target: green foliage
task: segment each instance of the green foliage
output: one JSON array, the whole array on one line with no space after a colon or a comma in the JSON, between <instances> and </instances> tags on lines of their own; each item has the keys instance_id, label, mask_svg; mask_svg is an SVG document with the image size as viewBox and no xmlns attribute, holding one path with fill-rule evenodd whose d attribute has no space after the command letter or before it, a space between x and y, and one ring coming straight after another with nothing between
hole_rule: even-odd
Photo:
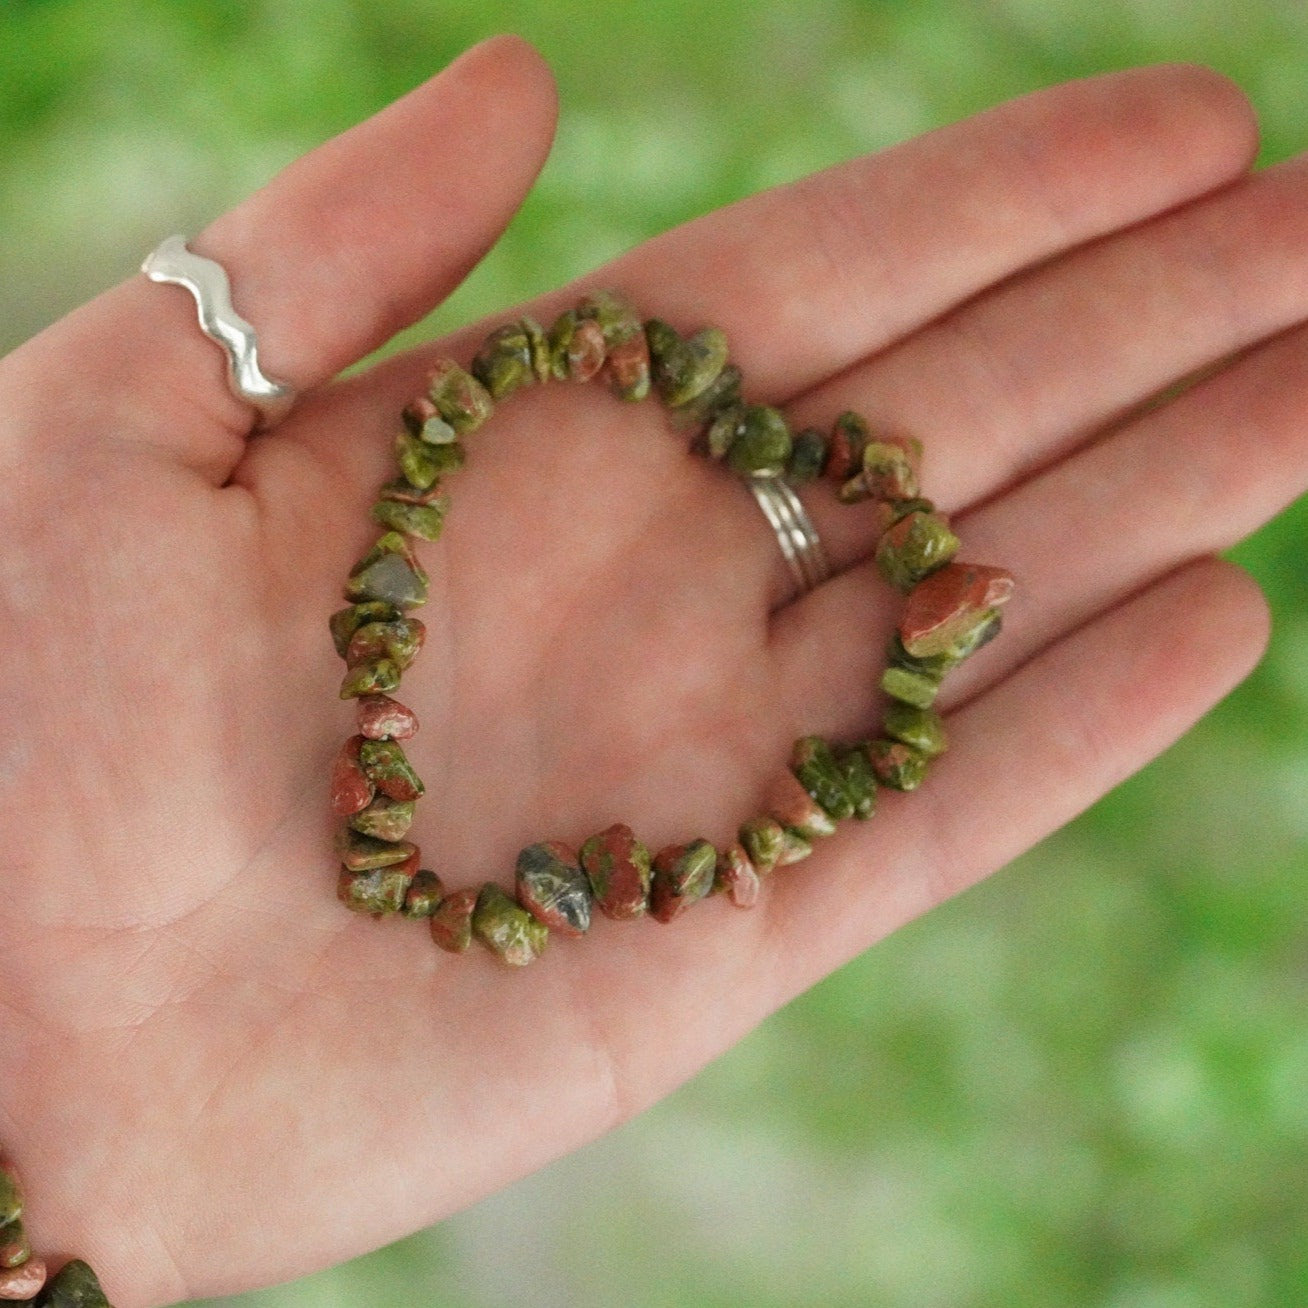
<instances>
[{"instance_id":1,"label":"green foliage","mask_svg":"<svg viewBox=\"0 0 1308 1308\"><path fill-rule=\"evenodd\" d=\"M1278 633L1256 677L1170 754L1018 865L864 955L773 1019L673 1099L621 1133L428 1233L309 1281L241 1299L246 1308L409 1304L838 1305L938 1308L1248 1308L1308 1302L1308 938L1303 907L1308 718L1308 506L1300 504L1236 552L1270 592ZM1265 0L1204 0L1004 0L984 5L945 0L738 0L484 5L467 0L10 0L0 10L0 346L8 346L121 275L167 230L193 230L301 152L399 96L479 38L508 27L535 41L557 71L563 109L556 149L538 187L500 245L449 303L401 343L550 288L655 232L753 191L971 113L1011 94L1103 69L1159 60L1198 59L1234 75L1260 108L1266 161L1299 148L1308 111L1308 8ZM515 1274L494 1254L514 1248Z\"/></svg>"}]
</instances>

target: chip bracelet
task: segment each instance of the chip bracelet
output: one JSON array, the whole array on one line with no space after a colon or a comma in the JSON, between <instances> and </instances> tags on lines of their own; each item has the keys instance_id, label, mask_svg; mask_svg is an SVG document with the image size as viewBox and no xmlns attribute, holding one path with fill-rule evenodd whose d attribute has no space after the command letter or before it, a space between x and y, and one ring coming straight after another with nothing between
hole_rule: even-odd
<instances>
[{"instance_id":1,"label":"chip bracelet","mask_svg":"<svg viewBox=\"0 0 1308 1308\"><path fill-rule=\"evenodd\" d=\"M357 703L357 730L339 750L331 773L331 808L346 821L338 836L340 899L352 910L377 917L397 913L426 920L436 945L456 954L477 938L507 964L524 965L541 955L550 934L586 934L596 907L609 918L670 921L715 890L743 909L755 904L765 875L803 858L843 820L872 817L879 787L913 791L947 743L941 719L932 706L945 674L997 634L1014 579L1004 569L954 561L960 545L945 516L919 494L921 443L909 436L875 430L855 411L841 413L828 435L812 427L794 433L779 409L742 400L740 369L729 362L726 335L711 326L684 337L662 320L642 321L618 293L598 290L559 317L548 332L528 316L492 330L466 370L449 358L435 363L423 394L406 406L395 440L397 476L382 486L370 514L383 533L352 569L329 630L347 668L339 695ZM428 580L411 539L438 540L450 504L443 484L465 461L463 438L489 420L498 401L551 380L583 382L602 378L620 401L637 402L656 392L695 451L746 478L777 477L796 485L827 478L843 503L878 502L876 567L906 599L880 683L888 699L879 736L840 745L812 735L796 740L788 765L767 793L762 812L741 823L737 841L720 848L701 837L652 852L619 822L573 846L552 838L527 846L517 857L513 896L496 883L450 890L406 836L424 788L400 743L417 734L416 714L392 695L422 646L425 628L411 612L427 600Z\"/></svg>"},{"instance_id":2,"label":"chip bracelet","mask_svg":"<svg viewBox=\"0 0 1308 1308\"><path fill-rule=\"evenodd\" d=\"M10 1162L0 1160L0 1303L34 1304L38 1308L111 1308L96 1276L88 1264L78 1258L67 1262L52 1276L48 1276L45 1260L33 1254L23 1224L24 1199L22 1186L17 1172Z\"/></svg>"}]
</instances>

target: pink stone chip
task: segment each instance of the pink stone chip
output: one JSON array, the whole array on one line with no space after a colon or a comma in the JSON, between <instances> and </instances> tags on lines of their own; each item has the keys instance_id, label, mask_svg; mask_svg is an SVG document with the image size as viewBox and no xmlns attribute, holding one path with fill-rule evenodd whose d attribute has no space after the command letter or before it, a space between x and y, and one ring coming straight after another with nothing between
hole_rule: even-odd
<instances>
[{"instance_id":1,"label":"pink stone chip","mask_svg":"<svg viewBox=\"0 0 1308 1308\"><path fill-rule=\"evenodd\" d=\"M590 881L597 905L606 916L618 920L629 920L643 915L647 908L651 872L649 851L626 824L616 823L585 841L580 850L580 862Z\"/></svg>"},{"instance_id":2,"label":"pink stone chip","mask_svg":"<svg viewBox=\"0 0 1308 1308\"><path fill-rule=\"evenodd\" d=\"M568 375L571 380L579 382L589 381L599 372L605 361L607 350L602 329L597 321L587 319L577 322L567 351Z\"/></svg>"},{"instance_id":3,"label":"pink stone chip","mask_svg":"<svg viewBox=\"0 0 1308 1308\"><path fill-rule=\"evenodd\" d=\"M33 1299L44 1286L47 1274L46 1265L42 1259L34 1256L18 1267L4 1269L0 1269L0 1301L17 1301Z\"/></svg>"},{"instance_id":4,"label":"pink stone chip","mask_svg":"<svg viewBox=\"0 0 1308 1308\"><path fill-rule=\"evenodd\" d=\"M609 348L605 367L614 388L620 393L630 390L649 374L650 360L647 340L643 331L637 331L624 340L615 343Z\"/></svg>"},{"instance_id":5,"label":"pink stone chip","mask_svg":"<svg viewBox=\"0 0 1308 1308\"><path fill-rule=\"evenodd\" d=\"M808 793L793 772L788 769L777 776L768 789L763 810L783 827L796 829L809 838L832 835L836 829L836 823Z\"/></svg>"},{"instance_id":6,"label":"pink stone chip","mask_svg":"<svg viewBox=\"0 0 1308 1308\"><path fill-rule=\"evenodd\" d=\"M360 760L360 748L365 738L362 734L349 737L342 747L333 765L330 784L332 811L341 816L350 816L367 807L374 797L374 786L363 770Z\"/></svg>"},{"instance_id":7,"label":"pink stone chip","mask_svg":"<svg viewBox=\"0 0 1308 1308\"><path fill-rule=\"evenodd\" d=\"M447 952L461 953L470 946L472 935L472 918L479 892L476 887L466 887L446 897L428 921L434 943Z\"/></svg>"},{"instance_id":8,"label":"pink stone chip","mask_svg":"<svg viewBox=\"0 0 1308 1308\"><path fill-rule=\"evenodd\" d=\"M761 878L742 846L736 842L719 851L715 874L715 885L725 891L732 905L741 908L752 908L760 895Z\"/></svg>"},{"instance_id":9,"label":"pink stone chip","mask_svg":"<svg viewBox=\"0 0 1308 1308\"><path fill-rule=\"evenodd\" d=\"M373 740L390 739L400 740L412 738L418 731L418 720L411 709L386 695L377 694L363 696L358 699L358 730L363 737Z\"/></svg>"},{"instance_id":10,"label":"pink stone chip","mask_svg":"<svg viewBox=\"0 0 1308 1308\"><path fill-rule=\"evenodd\" d=\"M912 657L927 657L945 653L972 625L981 613L1005 603L1011 595L1015 584L1011 573L1001 568L955 562L945 566L918 583L909 593L899 627L899 635L905 649Z\"/></svg>"}]
</instances>

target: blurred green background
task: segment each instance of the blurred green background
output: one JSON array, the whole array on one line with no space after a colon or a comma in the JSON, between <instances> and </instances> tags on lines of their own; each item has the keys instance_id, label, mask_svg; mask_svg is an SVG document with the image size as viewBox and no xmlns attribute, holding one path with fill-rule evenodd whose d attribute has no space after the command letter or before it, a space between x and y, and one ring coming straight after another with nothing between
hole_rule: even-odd
<instances>
[{"instance_id":1,"label":"blurred green background","mask_svg":"<svg viewBox=\"0 0 1308 1308\"><path fill-rule=\"evenodd\" d=\"M1308 1304L1308 919L1304 906L1308 836L1308 512L1302 502L1236 552L1271 593L1277 624L1269 655L1252 679L1165 757L1027 858L863 956L782 1012L671 1099L621 1131L424 1234L300 1283L221 1302L236 1308L431 1305L762 1306L1241 1308ZM1103 69L1174 58L1205 61L1238 79L1261 112L1266 163L1308 146L1308 5L1267 0L1098 0L918 0L486 4L463 0L2 0L0 19L0 344L5 349L133 268L163 233L194 229L307 148L387 103L484 35L514 29L538 44L559 76L563 113L553 160L505 240L423 332L455 324L561 282L663 228L760 188L887 144L1035 87Z\"/></svg>"}]
</instances>

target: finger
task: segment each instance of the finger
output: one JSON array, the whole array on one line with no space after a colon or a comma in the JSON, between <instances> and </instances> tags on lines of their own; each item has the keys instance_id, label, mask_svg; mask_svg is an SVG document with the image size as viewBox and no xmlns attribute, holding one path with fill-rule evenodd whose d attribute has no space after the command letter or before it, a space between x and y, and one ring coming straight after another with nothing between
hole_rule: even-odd
<instances>
[{"instance_id":1,"label":"finger","mask_svg":"<svg viewBox=\"0 0 1308 1308\"><path fill-rule=\"evenodd\" d=\"M541 59L524 41L508 36L479 44L433 79L367 121L309 153L203 231L192 243L197 252L219 260L230 274L235 307L258 331L260 362L268 374L303 391L325 381L420 317L452 289L497 237L525 194L547 153L555 118L553 83ZM66 318L0 364L0 384L10 398L11 430L22 431L22 407L47 441L98 434L161 448L221 484L242 454L254 414L228 390L222 351L199 332L189 294L136 276ZM43 377L72 377L52 399Z\"/></svg>"},{"instance_id":2,"label":"finger","mask_svg":"<svg viewBox=\"0 0 1308 1308\"><path fill-rule=\"evenodd\" d=\"M1308 313L1308 158L1299 158L1108 240L1080 249L993 290L791 406L797 424L852 407L868 411L871 420L918 435L928 450L927 492L947 509L988 497L1178 382L1296 323ZM837 568L865 556L876 537L872 506L843 506L819 489L806 493L810 513Z\"/></svg>"},{"instance_id":3,"label":"finger","mask_svg":"<svg viewBox=\"0 0 1308 1308\"><path fill-rule=\"evenodd\" d=\"M810 876L774 880L769 911L777 933L772 952L781 973L774 1004L783 1001L877 939L1002 866L1071 819L1162 751L1249 673L1266 643L1268 620L1265 600L1251 579L1233 566L1208 558L1188 566L1058 643L948 720L951 744L920 791L910 796L889 795L868 827L840 833L829 842L834 875L822 877L815 857Z\"/></svg>"},{"instance_id":4,"label":"finger","mask_svg":"<svg viewBox=\"0 0 1308 1308\"><path fill-rule=\"evenodd\" d=\"M1150 412L957 521L966 557L1002 563L1018 577L1018 593L1006 612L1004 635L946 682L945 703L970 695L1097 613L1194 557L1227 548L1258 527L1308 488L1308 454L1301 439L1308 408L1308 326L1268 342L1162 408ZM848 686L867 687L862 709L871 714L884 650L869 616L887 608L887 587L871 561L849 570L786 611L776 621L776 649L783 683L822 720L849 712ZM829 685L847 689L840 698L825 688Z\"/></svg>"},{"instance_id":5,"label":"finger","mask_svg":"<svg viewBox=\"0 0 1308 1308\"><path fill-rule=\"evenodd\" d=\"M749 386L759 398L785 398L836 374L1023 267L1189 200L1231 180L1249 168L1256 145L1256 126L1246 99L1230 82L1207 69L1176 65L1113 73L1040 91L895 147L741 201L654 239L587 279L622 286L646 311L689 326L711 321L726 330Z\"/></svg>"}]
</instances>

